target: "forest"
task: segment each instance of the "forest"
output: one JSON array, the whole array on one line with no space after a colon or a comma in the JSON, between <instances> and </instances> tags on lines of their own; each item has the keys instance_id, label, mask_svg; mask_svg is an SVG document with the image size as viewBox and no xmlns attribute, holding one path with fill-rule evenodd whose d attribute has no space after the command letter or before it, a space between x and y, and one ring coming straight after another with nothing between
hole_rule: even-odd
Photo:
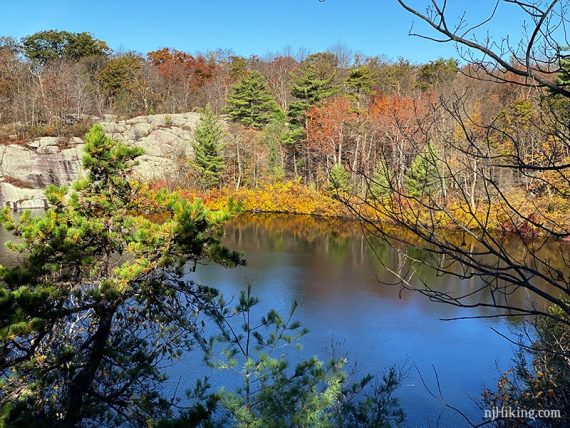
<instances>
[{"instance_id":1,"label":"forest","mask_svg":"<svg viewBox=\"0 0 570 428\"><path fill-rule=\"evenodd\" d=\"M325 198L318 207L309 201L337 190L362 197L383 195L386 183L416 195L428 190L444 200L451 209L464 210L464 201L473 209L485 209L487 196L477 177L481 171L490 176L502 192L508 192L515 204L533 201L526 209L530 215L536 204L548 215L548 220L566 227L562 212L568 208L567 187L557 172L539 170L523 174L489 166L489 159L522 159L538 163L544 161L560 164L568 163L568 148L554 137L558 124L544 114L553 110L563 126L567 102L521 85L525 78L507 72L502 81L489 81L479 65L440 58L425 64L414 64L402 58L395 61L380 57L366 58L339 44L328 51L310 54L305 51L243 58L224 51L191 54L168 47L142 55L134 52L114 53L100 40L87 33L71 33L51 30L30 35L19 41L3 37L0 48L1 138L7 143L39 136L82 136L94 119L108 114L123 118L152 114L170 114L208 109L214 114L206 128L223 118L226 124L213 139L196 145L202 165L194 169L189 160L180 159L180 174L162 185L193 191L219 190L209 197L220 201L244 188L258 191L241 195L248 209L328 214L335 202ZM290 186L305 186L310 197L293 205L276 206L267 200L267 193L287 193ZM488 141L484 160L466 149L475 138ZM493 219L494 227L512 227L504 217ZM525 136L521 144L513 142L513 133ZM568 79L564 63L560 83ZM430 165L432 156L446 161ZM339 207L334 214L345 215Z\"/></svg>"},{"instance_id":2,"label":"forest","mask_svg":"<svg viewBox=\"0 0 570 428\"><path fill-rule=\"evenodd\" d=\"M218 426L377 427L405 425L405 412L395 394L404 376L393 366L373 385L371 375L354 381L347 373L343 356L324 361L312 358L293 365L279 350L293 346L308 332L294 321L297 302L286 315L271 310L256 323L251 318L259 301L250 287L227 299L213 284L202 285L187 278L207 262L226 267L245 266L246 258L222 245L224 223L243 212L301 214L358 221L367 236L382 239L403 261L388 268L402 290L417 292L429 300L464 309L489 310L473 317L521 319L513 368L502 374L497 385L481 390L481 408L559 409L566 416L570 408L569 328L570 324L570 56L559 32L567 18L557 1L530 3L506 0L527 15L535 31L518 45L505 45L473 37L479 24L448 26L445 2L434 1L425 13L399 0L401 6L447 42L466 47L454 58L436 58L426 63L360 54L339 43L322 52L284 50L280 53L242 57L230 51L186 52L169 46L149 52L115 51L93 34L49 29L20 38L0 37L0 145L19 145L38 137L85 138L83 165L88 174L72 184L45 188L49 207L42 216L2 209L0 222L16 239L6 245L21 256L21 265L0 267L0 427L150 426L155 427ZM177 174L149 183L137 182L128 174L144 151L111 139L96 122L103 118L123 119L161 114L168 129L170 115L187 112L201 113L190 144L193 155L173 158ZM160 393L162 361L179 357L189 349L201 351L210 368L225 370L239 366L243 384L236 390L212 390L207 378L199 380L184 402L170 401ZM422 266L439 275L480 282L471 288L445 292L416 277ZM469 426L534 426L532 422L502 418L481 423L464 418ZM564 426L564 418L542 419L543 426ZM430 257L415 255L409 248L422 250ZM511 296L524 291L527 300Z\"/></svg>"}]
</instances>

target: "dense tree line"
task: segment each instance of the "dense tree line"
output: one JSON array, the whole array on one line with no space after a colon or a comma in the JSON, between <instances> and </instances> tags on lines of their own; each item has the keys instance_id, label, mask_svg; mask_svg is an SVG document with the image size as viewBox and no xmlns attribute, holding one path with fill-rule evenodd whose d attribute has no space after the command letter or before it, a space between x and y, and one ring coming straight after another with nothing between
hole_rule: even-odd
<instances>
[{"instance_id":1,"label":"dense tree line","mask_svg":"<svg viewBox=\"0 0 570 428\"><path fill-rule=\"evenodd\" d=\"M346 48L337 46L329 52L293 55L289 53L259 57L244 58L220 51L194 55L174 49L164 48L145 55L133 52L115 53L102 41L87 33L73 33L62 31L43 31L20 39L1 38L0 45L0 121L2 139L27 138L31 136L81 134L81 123L109 113L124 117L146 114L197 111L210 105L214 111L242 125L243 129L232 129L232 144L226 144L227 167L221 181L227 185L256 185L261 181L278 176L303 179L305 183L323 184L329 167L335 164L372 169L375 162L372 121L369 114L386 96L416 100L424 94L454 80L458 66L454 61L440 59L424 65L415 65L402 59L395 62L380 57L368 58L353 54ZM319 118L334 111L326 124L314 125Z\"/></svg>"},{"instance_id":2,"label":"dense tree line","mask_svg":"<svg viewBox=\"0 0 570 428\"><path fill-rule=\"evenodd\" d=\"M382 226L389 220L415 235L407 244L422 242L432 251L451 261L431 266L438 272L466 277L479 276L485 286L468 294L490 293L497 301L477 304L517 315L540 315L535 328L540 340L530 339L533 356L544 357L530 370L522 357L517 366L520 387L507 375L498 393L486 391L485 403L510 403L502 392L529 399L529 407L545 396L548 402L567 410L569 281L565 273L569 263L565 254L555 261L540 254L541 239L569 239L570 182L569 99L570 62L554 39L555 29L539 31L546 56L530 50L509 59L488 50L495 45L481 45L450 32L445 20L445 8L430 8L427 16L399 1L406 8L449 39L484 53L482 60L467 56L462 64L452 59L437 59L425 65L355 55L339 47L321 53L242 58L223 51L195 55L167 48L145 54L111 52L105 43L88 34L48 31L35 34L18 41L2 38L0 45L0 120L4 139L11 140L38 134L66 135L78 124L109 113L120 116L191 111L204 112L192 142L195 158L183 160L194 172L169 185L198 187L202 191L215 188L257 187L291 179L341 199L370 226L371 231L393 242L405 240L400 232ZM22 345L19 338L35 337L63 317L75 317L71 304L82 304L75 295L52 295L48 283L39 282L38 295L27 293L25 279L18 270L2 272L9 287L0 302L11 310L2 353L15 359L2 370L17 369L10 385L15 391L27 383L28 374L45 364L59 364L59 360L30 359L36 355L35 338ZM30 237L47 228L58 246L72 245L59 235L91 238L95 231L81 214L84 201L100 204L104 214L111 203L78 183L79 195L64 203L64 189L49 189L55 219L14 221L6 212L2 219L6 226ZM87 327L96 332L102 324L108 337L134 347L144 346L105 327L105 317L123 316L119 305L135 298L154 311L171 300L159 301L149 277L142 278L143 296L131 287L113 286L107 295L79 292L85 303L76 311L89 311L94 320ZM46 417L62 415L73 425L77 406L89 409L89 402L77 403L74 396L88 398L98 390L82 390L81 380L90 372L69 362L67 398L57 402L49 393L62 379L49 379L30 401L5 409L10 418L26 417L40 407L53 406L55 413ZM136 253L153 225L127 216L116 224L143 230L131 243L114 234L101 235L103 249L120 247ZM322 387L320 399L340 394L335 370L329 378L309 364L307 383L315 382ZM527 307L501 302L518 288L542 297L551 307ZM159 196L185 234L188 216L201 209ZM551 24L555 2L538 2L529 10L525 2L505 1L517 5L532 16L545 16L535 25ZM62 310L40 323L29 302L57 298ZM467 296L437 293L427 285L419 290L433 299L463 307ZM236 415L250 407L249 395L216 400ZM45 280L51 262L68 262L37 249L41 270L33 280ZM217 309L210 314L221 323L222 336L231 352L239 353L239 339L227 331ZM137 154L114 147L94 130L89 138L99 138L120 159L130 160ZM114 271L112 277L132 285L141 281L134 271ZM89 359L98 359L86 333L84 344L74 342ZM203 242L192 248L179 248L185 256L202 256ZM244 295L236 312L247 313L255 301ZM525 255L514 254L506 244L515 235ZM48 345L58 349L70 346L55 334ZM111 180L121 192L129 189L122 176ZM273 418L261 411L247 416L266 421ZM104 169L90 185L109 180ZM288 381L279 370L271 372L279 383ZM151 411L167 417L156 400ZM400 276L405 287L409 278L403 264ZM460 240L446 232L449 227L461 232ZM94 274L70 269L65 275ZM190 287L186 292L193 297L202 295ZM161 254L169 249L153 241ZM97 162L90 164L92 174L97 174ZM182 417L195 417L194 408ZM107 212L113 226L116 214ZM111 356L121 359L120 349Z\"/></svg>"},{"instance_id":3,"label":"dense tree line","mask_svg":"<svg viewBox=\"0 0 570 428\"><path fill-rule=\"evenodd\" d=\"M389 153L378 174L366 178L371 193L356 199L344 198L371 231L392 243L418 245L443 259L435 263L421 260L441 275L454 275L467 280L476 277L482 284L465 291L453 290L442 293L432 288L428 280L413 286L410 279L417 273L404 263L396 270L403 287L413 289L436 301L464 308L488 308L490 317L514 316L526 319L515 342L519 345L513 368L505 372L495 388L486 388L482 397L482 408L510 406L525 409L558 409L561 418L531 420L506 416L493 422L494 426L567 426L569 413L570 345L569 337L570 291L568 244L570 237L570 136L568 75L570 68L567 37L558 30L566 28L568 2L555 0L522 1L514 0L497 1L489 10L488 18L477 21L468 13L453 16L446 1L409 2L398 0L399 4L420 22L416 35L441 43L454 43L466 65L460 69L468 80L441 92L425 112L414 107L411 122L400 121L395 132L416 155L402 174ZM524 34L516 41L487 30L495 20L498 7L524 19ZM542 300L542 304L517 303L511 298L517 293ZM557 242L559 254L550 258L542 248L547 242ZM468 425L481 426L479 422L465 419ZM405 238L400 228L410 233L413 239ZM449 228L459 232L460 240Z\"/></svg>"},{"instance_id":4,"label":"dense tree line","mask_svg":"<svg viewBox=\"0 0 570 428\"><path fill-rule=\"evenodd\" d=\"M417 196L428 191L448 202L465 193L472 207L487 196L477 177L483 171L495 180L498 187L518 197L559 196L564 203L568 194L554 189L551 180L565 181L549 170L529 175L494 167L467 150L473 140L489 137L488 157L515 157L538 160L555 156L554 163L569 158L568 146L557 142L556 133L563 128L568 109L566 100L527 90L516 73L507 70L501 79L486 79L484 69L472 63L440 58L425 64L413 64L406 60L390 61L380 57L362 57L341 46L313 54L284 54L244 58L220 51L194 55L168 47L142 55L134 52L113 53L106 44L87 33L45 31L17 40L2 38L0 46L0 122L3 140L42 135L81 135L89 121L109 113L124 117L145 114L210 110L233 124L219 135L219 144L210 145L210 156L218 157L216 171L206 186L199 180L187 181L196 174L186 173L169 185L188 187L260 187L275 180L290 179L321 189L341 189L362 195L371 194L367 178L389 179L392 190L408 190ZM437 160L426 166L426 151L446 159L445 166ZM509 140L510 131L520 133L524 144L513 145ZM548 110L558 112L543 124ZM454 118L464 114L469 119L460 123ZM439 186L428 174L438 175ZM187 159L185 165L198 165ZM563 118L554 124L553 117Z\"/></svg>"}]
</instances>

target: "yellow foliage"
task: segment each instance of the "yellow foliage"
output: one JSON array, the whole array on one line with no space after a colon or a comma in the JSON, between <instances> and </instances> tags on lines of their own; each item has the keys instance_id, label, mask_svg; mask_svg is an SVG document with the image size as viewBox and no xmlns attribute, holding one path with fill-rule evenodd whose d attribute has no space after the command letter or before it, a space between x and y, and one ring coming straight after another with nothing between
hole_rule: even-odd
<instances>
[{"instance_id":1,"label":"yellow foliage","mask_svg":"<svg viewBox=\"0 0 570 428\"><path fill-rule=\"evenodd\" d=\"M562 233L566 230L570 230L570 219L567 214L570 210L570 200L560 195L554 195L530 198L527 192L522 189L513 189L509 191L508 202L496 196L490 204L487 200L477 201L475 207L463 199L450 197L446 203L438 203L437 209L426 209L419 200L389 197L374 202L361 200L355 197L348 197L352 211L342 202L334 198L330 193L292 181L275 182L256 189L245 188L235 189L227 188L211 190L203 194L195 190L178 190L179 195L190 200L199 198L210 211L228 212L228 205L239 206L244 212L263 213L282 213L312 215L333 218L355 218L355 211L359 217L366 218L377 223L392 224L396 223L419 224L437 229L458 230L462 229L495 231L504 234L514 233L529 236L541 235L539 224Z\"/></svg>"},{"instance_id":2,"label":"yellow foliage","mask_svg":"<svg viewBox=\"0 0 570 428\"><path fill-rule=\"evenodd\" d=\"M182 196L189 198L200 197L205 206L213 210L225 209L230 199L241 205L243 210L251 212L265 212L284 213L316 215L326 217L338 217L347 216L348 212L341 202L322 192L292 181L284 181L270 184L258 189L250 189L246 188L234 189L225 188L220 190L212 190L203 194L190 191L181 191Z\"/></svg>"}]
</instances>

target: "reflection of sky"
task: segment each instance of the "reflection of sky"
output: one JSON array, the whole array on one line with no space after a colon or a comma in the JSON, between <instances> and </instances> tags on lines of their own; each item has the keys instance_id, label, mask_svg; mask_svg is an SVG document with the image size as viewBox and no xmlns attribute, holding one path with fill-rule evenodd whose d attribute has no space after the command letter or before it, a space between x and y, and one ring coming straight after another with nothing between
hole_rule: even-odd
<instances>
[{"instance_id":1,"label":"reflection of sky","mask_svg":"<svg viewBox=\"0 0 570 428\"><path fill-rule=\"evenodd\" d=\"M231 249L243 251L248 262L246 267L227 269L212 265L199 268L192 278L206 285L217 287L227 296L236 295L249 284L262 302L256 314L260 318L271 307L286 315L293 299L299 302L297 317L311 332L303 340L303 357L317 355L326 360L331 342L338 342L338 352L348 355L349 365L357 363L357 374L380 373L388 366L407 364L412 368L399 393L409 417L409 426L426 426L426 417L434 424L443 406L429 396L422 384L415 367L421 372L431 388L437 388L432 366L437 370L446 400L468 412L476 422L482 415L470 397L478 398L483 384L494 386L498 375L496 363L504 370L508 368L512 355L512 345L492 331L491 327L508 334L507 321L500 319L482 319L455 321L440 321L444 318L477 314L430 302L424 296L407 292L399 299L399 287L379 283L377 277L383 277L382 267L373 262L369 249L358 234L340 239L334 239L334 245L322 234L308 242L301 235L286 231L271 231L253 225L240 225L239 237L229 228L226 243ZM461 283L454 277L433 279L440 288L469 287L469 282ZM188 356L170 370L174 376L196 362ZM456 416L445 412L442 425L455 426L461 422Z\"/></svg>"}]
</instances>

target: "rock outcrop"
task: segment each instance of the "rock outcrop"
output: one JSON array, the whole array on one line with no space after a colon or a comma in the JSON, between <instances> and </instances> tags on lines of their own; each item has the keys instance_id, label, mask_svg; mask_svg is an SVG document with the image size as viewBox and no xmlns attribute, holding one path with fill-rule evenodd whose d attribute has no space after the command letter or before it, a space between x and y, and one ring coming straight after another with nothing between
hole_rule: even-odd
<instances>
[{"instance_id":1,"label":"rock outcrop","mask_svg":"<svg viewBox=\"0 0 570 428\"><path fill-rule=\"evenodd\" d=\"M43 189L49 184L60 185L70 183L84 173L81 162L84 143L81 138L68 139L52 137L42 137L23 144L0 145L0 206L9 206L15 209L32 208L45 208L46 204ZM100 122L107 135L126 144L142 147L145 153L139 158L139 162L133 171L133 176L137 179L145 181L166 178L176 173L175 159L191 156L191 146L190 142L199 119L199 113L182 113L184 114L142 116L127 120L118 121L111 117L107 117Z\"/></svg>"}]
</instances>

